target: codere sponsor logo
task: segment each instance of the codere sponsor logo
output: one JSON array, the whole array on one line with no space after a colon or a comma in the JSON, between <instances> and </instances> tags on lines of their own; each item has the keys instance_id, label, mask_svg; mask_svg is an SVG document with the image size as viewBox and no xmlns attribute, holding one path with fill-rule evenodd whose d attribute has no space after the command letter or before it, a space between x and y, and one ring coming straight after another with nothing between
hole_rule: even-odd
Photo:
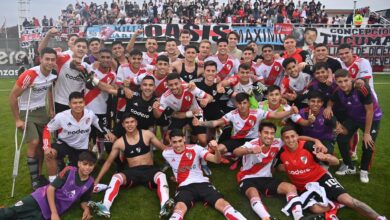
<instances>
[{"instance_id":1,"label":"codere sponsor logo","mask_svg":"<svg viewBox=\"0 0 390 220\"><path fill-rule=\"evenodd\" d=\"M298 170L294 170L288 171L289 174L294 175L299 175L307 173L311 171L311 169L307 168L308 169Z\"/></svg>"},{"instance_id":2,"label":"codere sponsor logo","mask_svg":"<svg viewBox=\"0 0 390 220\"><path fill-rule=\"evenodd\" d=\"M72 76L67 73L65 75L66 78L77 81L82 82L83 80L79 75L77 76Z\"/></svg>"},{"instance_id":3,"label":"codere sponsor logo","mask_svg":"<svg viewBox=\"0 0 390 220\"><path fill-rule=\"evenodd\" d=\"M82 134L87 133L91 130L89 128L84 130L79 129L75 131L68 131L68 133L67 131L68 135Z\"/></svg>"},{"instance_id":4,"label":"codere sponsor logo","mask_svg":"<svg viewBox=\"0 0 390 220\"><path fill-rule=\"evenodd\" d=\"M144 118L148 119L150 116L141 112L139 112L133 109L131 109L131 113L132 113L141 117Z\"/></svg>"}]
</instances>

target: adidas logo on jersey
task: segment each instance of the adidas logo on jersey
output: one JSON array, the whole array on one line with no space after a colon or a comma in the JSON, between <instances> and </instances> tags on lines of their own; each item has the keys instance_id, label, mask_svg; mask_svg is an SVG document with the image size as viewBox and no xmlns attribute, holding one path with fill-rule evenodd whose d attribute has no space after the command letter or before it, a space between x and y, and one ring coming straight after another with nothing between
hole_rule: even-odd
<instances>
[{"instance_id":1,"label":"adidas logo on jersey","mask_svg":"<svg viewBox=\"0 0 390 220\"><path fill-rule=\"evenodd\" d=\"M72 123L70 122L69 121L67 125L68 127L72 126Z\"/></svg>"}]
</instances>

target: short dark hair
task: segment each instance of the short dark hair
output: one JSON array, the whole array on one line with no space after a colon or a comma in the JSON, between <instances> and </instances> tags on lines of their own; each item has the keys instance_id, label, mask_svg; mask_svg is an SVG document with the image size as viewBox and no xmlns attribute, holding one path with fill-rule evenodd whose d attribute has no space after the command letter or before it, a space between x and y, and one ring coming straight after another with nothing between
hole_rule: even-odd
<instances>
[{"instance_id":1,"label":"short dark hair","mask_svg":"<svg viewBox=\"0 0 390 220\"><path fill-rule=\"evenodd\" d=\"M239 65L239 69L248 70L250 70L250 65L246 63L242 63Z\"/></svg>"},{"instance_id":2,"label":"short dark hair","mask_svg":"<svg viewBox=\"0 0 390 220\"><path fill-rule=\"evenodd\" d=\"M180 32L179 37L183 34L187 34L191 35L191 33L188 29L184 29Z\"/></svg>"},{"instance_id":3,"label":"short dark hair","mask_svg":"<svg viewBox=\"0 0 390 220\"><path fill-rule=\"evenodd\" d=\"M184 137L184 133L183 133L182 129L179 129L175 128L174 130L173 128L169 134L169 138L178 137L176 136L183 137Z\"/></svg>"},{"instance_id":4,"label":"short dark hair","mask_svg":"<svg viewBox=\"0 0 390 220\"><path fill-rule=\"evenodd\" d=\"M281 135L285 134L284 133L292 130L296 132L297 133L298 133L295 127L288 125L289 126L284 126L281 130Z\"/></svg>"},{"instance_id":5,"label":"short dark hair","mask_svg":"<svg viewBox=\"0 0 390 220\"><path fill-rule=\"evenodd\" d=\"M108 54L112 55L112 51L110 49L106 48L102 48L99 50L99 54L102 53L110 53Z\"/></svg>"},{"instance_id":6,"label":"short dark hair","mask_svg":"<svg viewBox=\"0 0 390 220\"><path fill-rule=\"evenodd\" d=\"M311 91L308 93L308 100L317 98L321 100L322 101L324 101L324 94L322 92L315 90Z\"/></svg>"},{"instance_id":7,"label":"short dark hair","mask_svg":"<svg viewBox=\"0 0 390 220\"><path fill-rule=\"evenodd\" d=\"M217 41L217 45L219 45L219 44L224 42L228 44L228 40L225 38L219 38Z\"/></svg>"},{"instance_id":8,"label":"short dark hair","mask_svg":"<svg viewBox=\"0 0 390 220\"><path fill-rule=\"evenodd\" d=\"M344 43L342 44L340 44L337 49L337 51L341 50L342 49L352 49L352 46L350 44Z\"/></svg>"},{"instance_id":9,"label":"short dark hair","mask_svg":"<svg viewBox=\"0 0 390 220\"><path fill-rule=\"evenodd\" d=\"M169 42L175 42L176 45L177 43L176 39L172 38L167 38L166 43L167 44Z\"/></svg>"},{"instance_id":10,"label":"short dark hair","mask_svg":"<svg viewBox=\"0 0 390 220\"><path fill-rule=\"evenodd\" d=\"M267 90L267 94L268 94L276 90L281 91L281 88L277 85L272 85L268 87Z\"/></svg>"},{"instance_id":11,"label":"short dark hair","mask_svg":"<svg viewBox=\"0 0 390 220\"><path fill-rule=\"evenodd\" d=\"M317 36L318 34L318 33L317 29L313 28L306 28L304 32L305 35L308 31L312 31L316 33Z\"/></svg>"},{"instance_id":12,"label":"short dark hair","mask_svg":"<svg viewBox=\"0 0 390 220\"><path fill-rule=\"evenodd\" d=\"M68 98L69 102L73 99L84 99L84 97L83 93L76 91L71 93L70 92L69 99Z\"/></svg>"},{"instance_id":13,"label":"short dark hair","mask_svg":"<svg viewBox=\"0 0 390 220\"><path fill-rule=\"evenodd\" d=\"M57 52L53 49L49 47L47 47L43 48L40 52L40 56L43 57L44 54L55 54L53 55L57 56Z\"/></svg>"},{"instance_id":14,"label":"short dark hair","mask_svg":"<svg viewBox=\"0 0 390 220\"><path fill-rule=\"evenodd\" d=\"M257 44L255 41L251 40L246 44L248 46L253 43Z\"/></svg>"},{"instance_id":15,"label":"short dark hair","mask_svg":"<svg viewBox=\"0 0 390 220\"><path fill-rule=\"evenodd\" d=\"M159 55L156 60L156 64L157 63L160 61L166 62L169 63L169 57L165 55Z\"/></svg>"},{"instance_id":16,"label":"short dark hair","mask_svg":"<svg viewBox=\"0 0 390 220\"><path fill-rule=\"evenodd\" d=\"M168 83L168 81L177 79L180 80L181 79L179 73L173 72L174 73L170 73L168 74L166 79L167 81Z\"/></svg>"},{"instance_id":17,"label":"short dark hair","mask_svg":"<svg viewBox=\"0 0 390 220\"><path fill-rule=\"evenodd\" d=\"M285 69L286 68L288 64L293 63L297 64L297 62L294 58L290 57L291 58L287 58L283 61L282 65Z\"/></svg>"},{"instance_id":18,"label":"short dark hair","mask_svg":"<svg viewBox=\"0 0 390 220\"><path fill-rule=\"evenodd\" d=\"M192 45L188 45L186 46L185 46L184 50L187 51L189 49L195 49L196 53L198 53L198 48L196 46Z\"/></svg>"},{"instance_id":19,"label":"short dark hair","mask_svg":"<svg viewBox=\"0 0 390 220\"><path fill-rule=\"evenodd\" d=\"M87 44L85 45L89 45L87 40L84 38L79 38L75 40L74 44L76 45L76 44L81 42Z\"/></svg>"},{"instance_id":20,"label":"short dark hair","mask_svg":"<svg viewBox=\"0 0 390 220\"><path fill-rule=\"evenodd\" d=\"M232 32L229 32L227 36L229 37L229 35L233 34L233 36L234 34L239 42L240 38L239 34L235 31L230 31Z\"/></svg>"},{"instance_id":21,"label":"short dark hair","mask_svg":"<svg viewBox=\"0 0 390 220\"><path fill-rule=\"evenodd\" d=\"M274 129L276 132L277 128L276 125L273 123L269 121L262 121L259 126L259 132L261 132L265 127L269 127Z\"/></svg>"},{"instance_id":22,"label":"short dark hair","mask_svg":"<svg viewBox=\"0 0 390 220\"><path fill-rule=\"evenodd\" d=\"M270 44L266 44L262 46L262 51L266 48L272 48L270 49L274 50L274 47Z\"/></svg>"},{"instance_id":23,"label":"short dark hair","mask_svg":"<svg viewBox=\"0 0 390 220\"><path fill-rule=\"evenodd\" d=\"M124 112L124 113L121 118L121 123L128 118L132 118L136 120L138 122L136 115L132 114L134 113L128 112Z\"/></svg>"},{"instance_id":24,"label":"short dark hair","mask_svg":"<svg viewBox=\"0 0 390 220\"><path fill-rule=\"evenodd\" d=\"M243 52L246 51L252 51L250 52L254 53L254 49L252 47L248 46L244 48Z\"/></svg>"},{"instance_id":25,"label":"short dark hair","mask_svg":"<svg viewBox=\"0 0 390 220\"><path fill-rule=\"evenodd\" d=\"M142 51L141 51L138 49L134 49L129 53L130 57L133 56L141 56L142 58L143 54Z\"/></svg>"},{"instance_id":26,"label":"short dark hair","mask_svg":"<svg viewBox=\"0 0 390 220\"><path fill-rule=\"evenodd\" d=\"M334 73L336 79L342 77L348 77L349 75L349 74L348 70L342 69L338 69L335 73L335 75Z\"/></svg>"},{"instance_id":27,"label":"short dark hair","mask_svg":"<svg viewBox=\"0 0 390 220\"><path fill-rule=\"evenodd\" d=\"M240 103L245 100L249 101L249 96L248 94L244 92L241 92L237 94L235 98L236 102L239 103Z\"/></svg>"},{"instance_id":28,"label":"short dark hair","mask_svg":"<svg viewBox=\"0 0 390 220\"><path fill-rule=\"evenodd\" d=\"M292 35L287 35L284 40L284 41L290 39L294 39L292 40L298 41L295 39L297 38Z\"/></svg>"},{"instance_id":29,"label":"short dark hair","mask_svg":"<svg viewBox=\"0 0 390 220\"><path fill-rule=\"evenodd\" d=\"M324 68L324 69L328 70L329 67L327 63L325 62L318 62L320 63L316 63L314 66L314 71L316 71Z\"/></svg>"},{"instance_id":30,"label":"short dark hair","mask_svg":"<svg viewBox=\"0 0 390 220\"><path fill-rule=\"evenodd\" d=\"M204 68L205 70L207 66L213 66L217 69L218 69L217 64L215 61L210 60L205 62L204 63Z\"/></svg>"},{"instance_id":31,"label":"short dark hair","mask_svg":"<svg viewBox=\"0 0 390 220\"><path fill-rule=\"evenodd\" d=\"M316 49L320 47L324 47L328 49L326 44L322 43L317 43L315 44L314 45L315 50Z\"/></svg>"},{"instance_id":32,"label":"short dark hair","mask_svg":"<svg viewBox=\"0 0 390 220\"><path fill-rule=\"evenodd\" d=\"M120 46L124 47L122 41L116 40L114 42L113 40L112 47L114 47L116 45L122 45Z\"/></svg>"},{"instance_id":33,"label":"short dark hair","mask_svg":"<svg viewBox=\"0 0 390 220\"><path fill-rule=\"evenodd\" d=\"M101 43L101 40L98 38L94 38L96 37L92 38L88 41L88 47L92 42L96 41L100 43Z\"/></svg>"},{"instance_id":34,"label":"short dark hair","mask_svg":"<svg viewBox=\"0 0 390 220\"><path fill-rule=\"evenodd\" d=\"M84 151L79 154L78 159L79 162L83 162L83 161L94 164L96 163L97 159L96 155L92 152L88 150L86 151Z\"/></svg>"},{"instance_id":35,"label":"short dark hair","mask_svg":"<svg viewBox=\"0 0 390 220\"><path fill-rule=\"evenodd\" d=\"M154 83L155 81L154 77L150 75L146 75L142 80L142 81L147 80L153 80Z\"/></svg>"},{"instance_id":36,"label":"short dark hair","mask_svg":"<svg viewBox=\"0 0 390 220\"><path fill-rule=\"evenodd\" d=\"M79 38L79 35L74 33L72 34L68 34L67 38L68 36L68 41L71 37L75 37Z\"/></svg>"}]
</instances>

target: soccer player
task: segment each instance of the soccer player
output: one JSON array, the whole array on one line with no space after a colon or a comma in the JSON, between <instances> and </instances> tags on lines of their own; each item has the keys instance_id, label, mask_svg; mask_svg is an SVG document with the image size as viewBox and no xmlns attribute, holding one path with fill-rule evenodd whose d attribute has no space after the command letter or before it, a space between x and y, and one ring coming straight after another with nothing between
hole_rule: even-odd
<instances>
[{"instance_id":1,"label":"soccer player","mask_svg":"<svg viewBox=\"0 0 390 220\"><path fill-rule=\"evenodd\" d=\"M237 48L238 40L239 42L240 38L237 32L233 31L232 31L227 35L228 45L228 53L229 57L231 57L235 59L240 60L242 55L242 51L241 50Z\"/></svg>"},{"instance_id":2,"label":"soccer player","mask_svg":"<svg viewBox=\"0 0 390 220\"><path fill-rule=\"evenodd\" d=\"M246 47L243 51L242 55L242 59L241 64L245 63L246 64L250 66L250 75L254 82L258 82L259 81L262 83L264 83L264 79L262 74L260 74L259 69L259 65L258 65L254 62L253 61L254 51L252 47Z\"/></svg>"},{"instance_id":3,"label":"soccer player","mask_svg":"<svg viewBox=\"0 0 390 220\"><path fill-rule=\"evenodd\" d=\"M271 122L263 122L260 123L259 128L258 138L254 139L235 149L233 152L236 156L243 156L241 170L237 174L237 180L239 184L240 190L250 201L253 211L262 219L272 219L266 208L263 204L260 197L260 193L267 197L271 195L281 194L286 196L287 202L298 196L296 187L290 183L281 181L273 177L272 176L272 164L278 153L284 143L279 138L275 138L276 126ZM299 220L303 217L302 208L302 204L298 202L298 203L294 205L292 215L293 213L294 220ZM313 140L315 140L308 137L304 137Z\"/></svg>"},{"instance_id":4,"label":"soccer player","mask_svg":"<svg viewBox=\"0 0 390 220\"><path fill-rule=\"evenodd\" d=\"M209 60L213 61L217 63L217 77L219 80L223 80L227 77L232 76L238 71L239 61L240 60L230 58L228 54L228 48L227 50L228 44L228 40L225 38L219 38L217 42L217 49L218 53L215 55L209 57L204 61L209 61Z\"/></svg>"},{"instance_id":5,"label":"soccer player","mask_svg":"<svg viewBox=\"0 0 390 220\"><path fill-rule=\"evenodd\" d=\"M109 130L103 126L102 122L99 119L92 111L85 108L85 103L83 94L79 92L72 92L69 96L69 105L70 109L57 114L47 125L44 129L42 137L43 137L43 148L46 160L47 168L47 172L49 176L49 181L52 182L56 177L58 164L62 170L64 164L63 159L68 156L70 165L76 166L78 155L83 152L88 150L88 142L91 129L91 124L108 137ZM60 130L62 131L58 133L58 139L52 145L50 141L51 137L50 133Z\"/></svg>"},{"instance_id":6,"label":"soccer player","mask_svg":"<svg viewBox=\"0 0 390 220\"><path fill-rule=\"evenodd\" d=\"M249 99L249 95L245 93L238 93L235 98L236 102L237 108L226 114L221 118L217 120L209 121L200 121L194 117L193 121L193 125L196 126L212 127L225 126L232 122L233 132L230 139L224 141L218 144L218 149L221 153L232 152L236 148L243 145L246 142L256 138L258 134L258 130L260 122L264 119L274 118L278 119L283 118L290 115L294 113L298 113L298 109L296 107L292 107L290 111L278 112L271 112L265 111L261 109L250 109Z\"/></svg>"},{"instance_id":7,"label":"soccer player","mask_svg":"<svg viewBox=\"0 0 390 220\"><path fill-rule=\"evenodd\" d=\"M173 200L169 198L169 189L165 174L156 166L154 166L151 145L155 146L159 149L164 150L165 146L161 143L153 133L147 130L144 130L137 128L138 124L136 117L130 113L124 113L122 120L122 125L127 133L117 140L115 142L109 156L100 171L95 181L95 185L99 184L104 175L107 173L112 163L118 156L120 152L123 152L128 166L121 172L114 174L111 179L108 189L105 193L103 203L90 202L90 206L97 211L97 215L106 217L110 217L110 209L114 200L118 195L120 186L125 186L129 187L141 184L147 186L157 187L157 194L159 198L161 207L160 217L167 216L171 213L169 209L173 207Z\"/></svg>"},{"instance_id":8,"label":"soccer player","mask_svg":"<svg viewBox=\"0 0 390 220\"><path fill-rule=\"evenodd\" d=\"M317 62L314 66L314 78L310 83L308 87L309 92L310 91L318 91L322 93L323 95L324 100L323 101L326 106L327 102L330 98L335 90L336 90L337 86L334 80L333 79L333 75L330 69L328 64L325 62Z\"/></svg>"},{"instance_id":9,"label":"soccer player","mask_svg":"<svg viewBox=\"0 0 390 220\"><path fill-rule=\"evenodd\" d=\"M257 67L257 70L259 74L261 74L264 79L264 84L267 86L276 85L280 86L281 82L282 78L283 80L284 73L282 64L283 58L275 59L274 53L274 49L272 45L267 44L262 46L262 56L263 60L259 67Z\"/></svg>"},{"instance_id":10,"label":"soccer player","mask_svg":"<svg viewBox=\"0 0 390 220\"><path fill-rule=\"evenodd\" d=\"M73 55L71 54L73 54L73 50L72 49L74 45L75 40L79 38L80 37L76 34L69 34L68 37L67 46L68 44L68 49L65 51L62 52L65 54ZM38 50L39 52L39 49Z\"/></svg>"},{"instance_id":11,"label":"soccer player","mask_svg":"<svg viewBox=\"0 0 390 220\"><path fill-rule=\"evenodd\" d=\"M174 111L172 114L171 122L169 126L169 130L176 128L182 128L188 124L191 126L193 134L199 142L200 146L206 146L207 142L206 131L205 129L197 126L192 126L192 118L197 116L202 118L202 110L200 106L204 107L213 100L211 96L198 88L193 89L185 88L178 73L170 73L167 77L167 83L169 90L164 93L161 97L159 107L154 109L155 117L159 118L162 114L168 107ZM197 99L199 99L200 105L199 107Z\"/></svg>"},{"instance_id":12,"label":"soccer player","mask_svg":"<svg viewBox=\"0 0 390 220\"><path fill-rule=\"evenodd\" d=\"M90 64L92 64L99 59L99 52L101 48L101 40L98 38L91 38L88 42L88 48L91 54L84 58L83 61L84 62Z\"/></svg>"},{"instance_id":13,"label":"soccer player","mask_svg":"<svg viewBox=\"0 0 390 220\"><path fill-rule=\"evenodd\" d=\"M43 151L40 147L42 143L41 140L43 129L49 120L49 116L54 117L54 111L52 91L52 82L58 77L51 72L55 66L56 58L56 51L50 48L44 48L40 53L40 65L29 69L24 72L18 77L9 97L9 101L11 109L15 122L16 127L21 130L26 130L25 140L28 146L27 153L27 162L32 184L32 188L36 189L39 185L43 183L44 179L40 176L42 172L43 155ZM48 97L49 115L46 111L46 97ZM28 120L24 122L27 111L29 111Z\"/></svg>"},{"instance_id":14,"label":"soccer player","mask_svg":"<svg viewBox=\"0 0 390 220\"><path fill-rule=\"evenodd\" d=\"M129 62L127 58L125 53L125 49L121 41L114 41L112 44L112 52L114 59L116 63L116 65L119 69L119 66L124 64L128 64ZM119 70L117 69L115 72L116 72Z\"/></svg>"},{"instance_id":15,"label":"soccer player","mask_svg":"<svg viewBox=\"0 0 390 220\"><path fill-rule=\"evenodd\" d=\"M76 201L80 200L82 209L83 211L81 219L84 220L88 220L92 218L88 205L93 188L94 180L90 175L95 167L96 161L96 156L91 152L85 151L78 156L77 168L69 166L62 170L60 174L51 184L38 188L35 192L19 201L12 207L0 209L0 219L30 219L39 220L44 219L59 220L61 215L65 213ZM68 194L72 192L71 196Z\"/></svg>"},{"instance_id":16,"label":"soccer player","mask_svg":"<svg viewBox=\"0 0 390 220\"><path fill-rule=\"evenodd\" d=\"M180 54L178 49L176 40L171 38L168 38L165 43L165 51L158 53L159 57L161 55L165 55L169 57L170 63L176 62L175 61L179 58L184 58L184 56Z\"/></svg>"},{"instance_id":17,"label":"soccer player","mask_svg":"<svg viewBox=\"0 0 390 220\"><path fill-rule=\"evenodd\" d=\"M284 40L283 44L285 49L285 51L282 56L285 59L290 58L294 58L299 65L303 72L305 72L309 74L312 74L313 62L311 59L310 55L307 51L300 49L296 47L296 42L297 44L295 37L291 35L288 35Z\"/></svg>"},{"instance_id":18,"label":"soccer player","mask_svg":"<svg viewBox=\"0 0 390 220\"><path fill-rule=\"evenodd\" d=\"M313 52L315 48L315 45L318 33L316 28L305 28L304 33L304 40L305 44L302 49L307 51L311 56L312 58L313 56Z\"/></svg>"},{"instance_id":19,"label":"soccer player","mask_svg":"<svg viewBox=\"0 0 390 220\"><path fill-rule=\"evenodd\" d=\"M158 47L157 40L154 38L147 38L146 42L145 43L146 52L143 52L143 64L151 65L155 65L156 64L156 60L158 55L157 51ZM136 30L129 42L126 48L126 51L130 53L134 48L134 45L136 41L136 38L143 33L143 30L141 29L137 30Z\"/></svg>"},{"instance_id":20,"label":"soccer player","mask_svg":"<svg viewBox=\"0 0 390 220\"><path fill-rule=\"evenodd\" d=\"M281 85L281 90L283 97L289 101L294 103L301 108L302 104L301 102L304 98L303 94L306 90L311 81L311 77L308 73L300 72L296 59L292 58L288 58L283 61L283 66L287 75L283 79Z\"/></svg>"},{"instance_id":21,"label":"soccer player","mask_svg":"<svg viewBox=\"0 0 390 220\"><path fill-rule=\"evenodd\" d=\"M284 104L282 102L282 98L281 91L280 87L276 85L272 85L267 88L266 98L267 99L259 103L259 109L261 109L265 111L276 112L290 111L291 110L291 106L287 104L288 103ZM276 137L280 138L280 131L282 127L286 124L286 119L288 118L283 118L281 119L267 119L267 121L274 123L277 127L275 135ZM299 115L295 114L294 114L290 116L290 119L295 120L293 119L299 117Z\"/></svg>"},{"instance_id":22,"label":"soccer player","mask_svg":"<svg viewBox=\"0 0 390 220\"><path fill-rule=\"evenodd\" d=\"M186 82L189 82L193 80L198 78L203 72L203 68L200 68L196 62L195 63L198 52L198 48L196 46L190 45L185 46L184 59L175 61L175 62L171 64L172 70L175 72L179 73L181 78L182 79Z\"/></svg>"},{"instance_id":23,"label":"soccer player","mask_svg":"<svg viewBox=\"0 0 390 220\"><path fill-rule=\"evenodd\" d=\"M199 47L199 52L197 58L198 61L203 61L211 55L211 42L209 40L205 39L204 39L200 42Z\"/></svg>"},{"instance_id":24,"label":"soccer player","mask_svg":"<svg viewBox=\"0 0 390 220\"><path fill-rule=\"evenodd\" d=\"M324 113L325 117L329 118L333 114L332 109L335 103L345 108L348 116L342 121L343 126L348 130L347 134L343 135L338 135L337 140L344 165L335 173L339 175L356 174L356 169L351 160L348 143L354 133L360 128L363 132L363 144L362 148L363 152L361 160L361 164L360 179L362 183L369 183L368 172L372 163L375 142L379 129L380 120L382 116L382 112L377 100L369 86L366 84L360 88L354 88L351 76L347 70L339 69L335 74L336 82L338 87L328 103L326 110Z\"/></svg>"},{"instance_id":25,"label":"soccer player","mask_svg":"<svg viewBox=\"0 0 390 220\"><path fill-rule=\"evenodd\" d=\"M189 45L190 43L191 38L192 38L190 30L184 29L180 32L179 37L180 45L177 47L181 55L184 56L185 54L185 47Z\"/></svg>"},{"instance_id":26,"label":"soccer player","mask_svg":"<svg viewBox=\"0 0 390 220\"><path fill-rule=\"evenodd\" d=\"M231 206L209 181L209 179L203 175L200 163L201 158L211 162L219 164L221 160L221 156L217 149L217 144L215 141L211 141L208 145L211 149L215 150L215 154L212 154L204 148L198 145L189 145L185 144L185 138L181 129L174 129L169 133L170 141L170 148L166 148L163 152L163 156L172 168L178 186L175 198L175 203L176 203L173 214L170 219L173 220L178 220L183 219L188 209L193 206L194 202L199 201L207 202L207 204L216 209L224 215L226 219L230 220L234 219L241 220L246 219L245 217Z\"/></svg>"},{"instance_id":27,"label":"soccer player","mask_svg":"<svg viewBox=\"0 0 390 220\"><path fill-rule=\"evenodd\" d=\"M337 70L342 68L341 64L338 60L333 58L329 56L329 50L326 44L320 43L319 44L315 44L314 49L314 58L313 60L315 64L318 63L323 62L327 63L328 67L331 71L332 75L330 76L333 76L333 75ZM333 77L332 78L329 79L333 79Z\"/></svg>"},{"instance_id":28,"label":"soccer player","mask_svg":"<svg viewBox=\"0 0 390 220\"><path fill-rule=\"evenodd\" d=\"M305 184L312 182L316 182L325 190L327 198L332 201L335 201L348 207L356 211L360 214L369 219L376 220L386 219L386 217L382 216L375 212L372 208L348 194L342 185L323 168L319 164L320 161L329 163L331 165L337 165L339 162L338 158L330 154L319 152L315 153L314 145L312 142L302 141L298 141L298 134L294 128L289 126L287 126L282 129L282 139L285 144L282 148L278 155L278 160L277 165L280 170L285 170L288 177L298 190L305 190ZM330 210L330 207L326 207L316 204L310 210L316 213L323 213Z\"/></svg>"}]
</instances>

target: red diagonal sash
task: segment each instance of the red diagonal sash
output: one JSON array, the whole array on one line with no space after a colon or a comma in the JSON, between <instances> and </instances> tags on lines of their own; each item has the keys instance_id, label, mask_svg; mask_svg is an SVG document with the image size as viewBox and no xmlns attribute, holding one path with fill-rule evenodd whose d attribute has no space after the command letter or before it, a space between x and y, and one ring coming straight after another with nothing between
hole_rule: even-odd
<instances>
[{"instance_id":1,"label":"red diagonal sash","mask_svg":"<svg viewBox=\"0 0 390 220\"><path fill-rule=\"evenodd\" d=\"M99 88L95 88L87 92L84 97L85 103L85 105L87 105L92 101L100 94L101 90ZM112 74L106 74L100 81L104 82L109 84L113 79L113 78Z\"/></svg>"}]
</instances>

